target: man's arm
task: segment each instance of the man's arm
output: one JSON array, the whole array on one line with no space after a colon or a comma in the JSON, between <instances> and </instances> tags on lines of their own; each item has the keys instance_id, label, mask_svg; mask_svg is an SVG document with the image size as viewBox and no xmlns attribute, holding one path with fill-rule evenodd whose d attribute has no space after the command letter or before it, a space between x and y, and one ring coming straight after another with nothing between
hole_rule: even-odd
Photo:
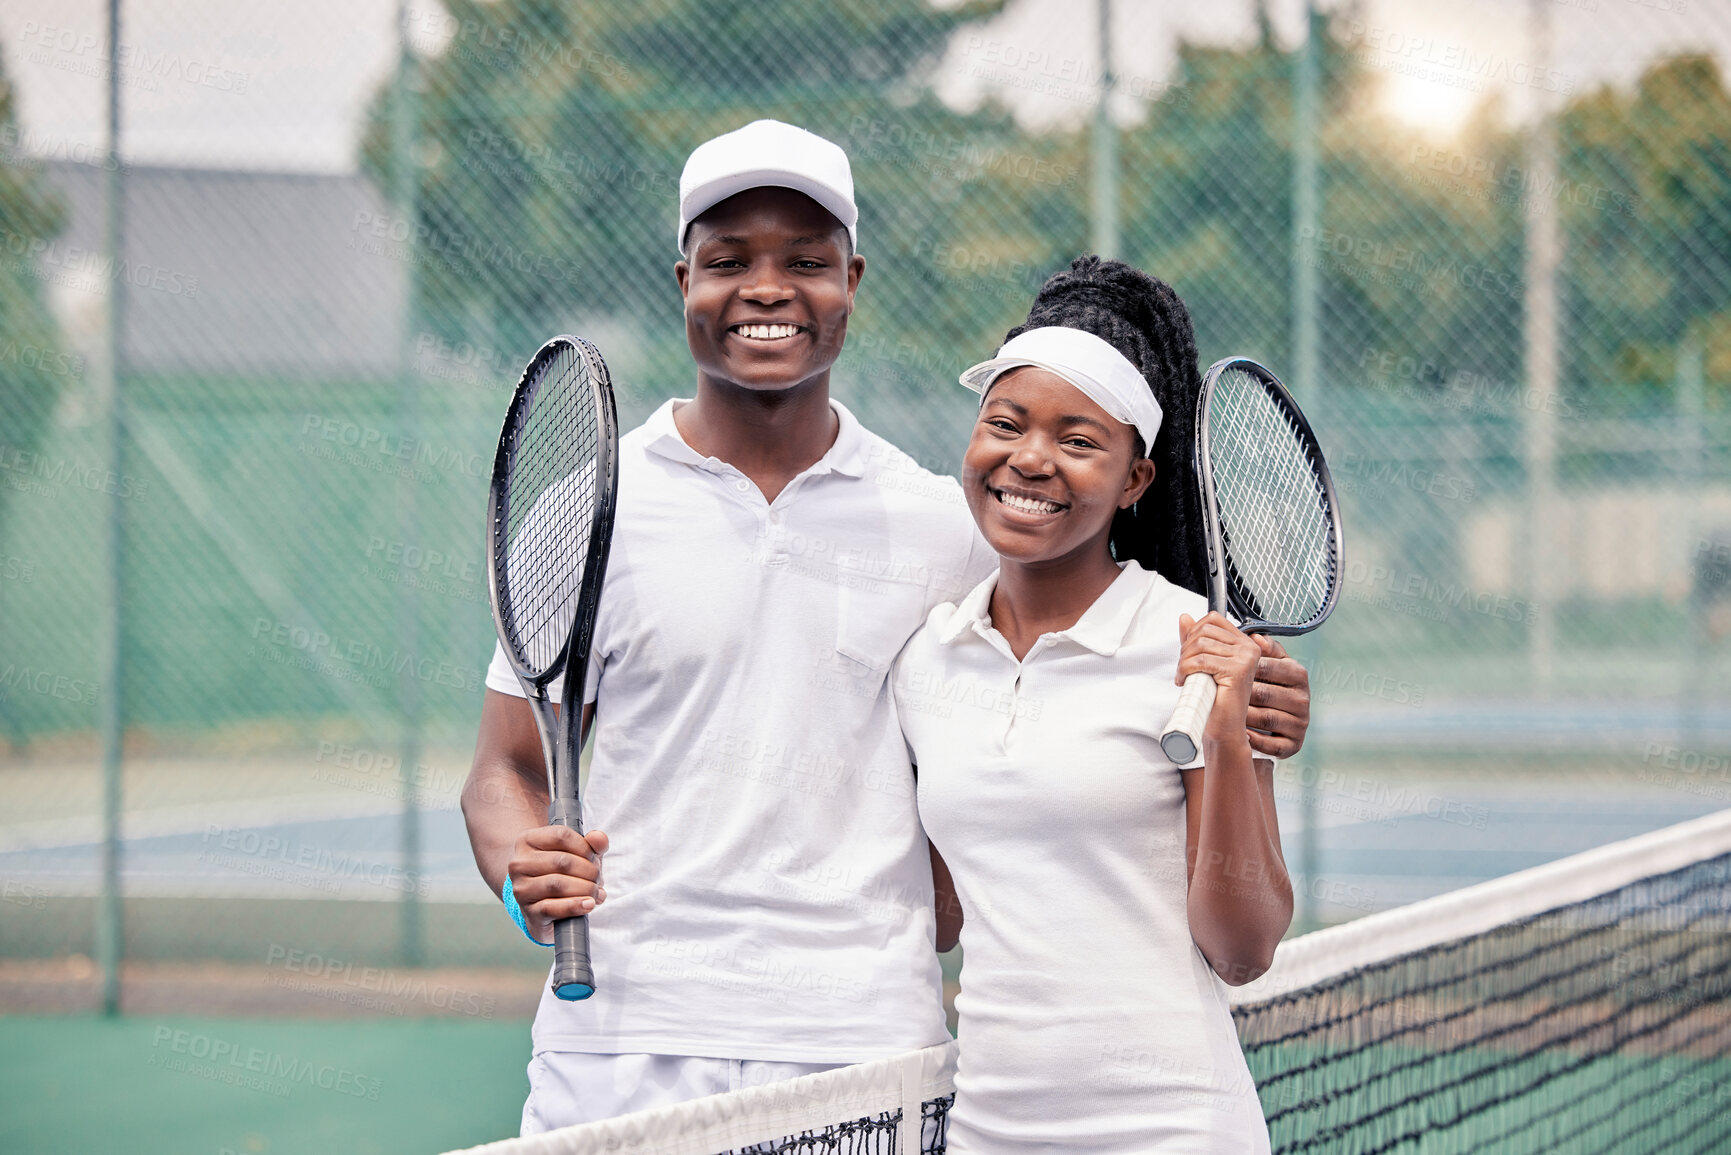
<instances>
[{"instance_id":1,"label":"man's arm","mask_svg":"<svg viewBox=\"0 0 1731 1155\"><path fill-rule=\"evenodd\" d=\"M1247 718L1250 744L1254 752L1278 759L1290 758L1302 748L1310 717L1309 674L1302 665L1290 657L1278 640L1268 635L1251 635L1263 652L1256 670Z\"/></svg>"},{"instance_id":2,"label":"man's arm","mask_svg":"<svg viewBox=\"0 0 1731 1155\"><path fill-rule=\"evenodd\" d=\"M507 875L535 940L551 942L553 920L590 913L606 894L599 884L598 856L607 849L607 836L598 830L582 835L564 826L547 826L548 796L545 765L535 718L526 699L488 689L485 694L474 760L460 800L477 867L494 893L501 893ZM585 731L593 717L593 705L584 706Z\"/></svg>"}]
</instances>

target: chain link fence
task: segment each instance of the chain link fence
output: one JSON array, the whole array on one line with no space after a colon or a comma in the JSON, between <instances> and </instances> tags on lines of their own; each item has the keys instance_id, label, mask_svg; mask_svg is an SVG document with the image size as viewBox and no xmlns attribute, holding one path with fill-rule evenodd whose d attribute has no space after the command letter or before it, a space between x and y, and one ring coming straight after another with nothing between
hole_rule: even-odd
<instances>
[{"instance_id":1,"label":"chain link fence","mask_svg":"<svg viewBox=\"0 0 1731 1155\"><path fill-rule=\"evenodd\" d=\"M1105 63L1094 24L1057 4L596 4L525 0L325 9L247 7L213 31L188 2L156 4L114 42L100 10L0 5L0 956L0 986L32 1006L89 1005L104 951L141 966L226 960L293 988L308 958L371 966L539 966L474 873L458 811L491 643L481 513L498 422L522 364L551 333L587 334L613 364L626 427L693 386L672 265L678 173L693 145L759 116L786 118L839 141L854 162L867 273L833 389L866 422L934 470L956 469L970 412L955 373L993 350L1047 276L1080 252L1104 247L1172 282L1192 308L1204 362L1235 353L1263 359L1294 386L1329 450L1349 533L1346 596L1326 631L1302 643L1318 710L1310 744L1277 781L1306 924L1339 920L1724 804L1731 791L1731 475L1731 105L1724 68L1731 12L1676 0L1464 5L1448 20L1415 5L1327 5L1311 19L1245 3L1239 29L1186 39L1132 4L1110 11ZM118 771L120 937L103 946L105 764ZM116 66L120 135L110 155L100 109Z\"/></svg>"}]
</instances>

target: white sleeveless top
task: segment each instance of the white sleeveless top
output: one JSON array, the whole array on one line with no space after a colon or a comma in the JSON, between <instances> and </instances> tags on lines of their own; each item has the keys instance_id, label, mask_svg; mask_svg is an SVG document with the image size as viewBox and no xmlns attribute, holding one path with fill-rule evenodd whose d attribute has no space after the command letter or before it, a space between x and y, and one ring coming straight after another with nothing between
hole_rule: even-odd
<instances>
[{"instance_id":1,"label":"white sleeveless top","mask_svg":"<svg viewBox=\"0 0 1731 1155\"><path fill-rule=\"evenodd\" d=\"M948 1150L953 1155L1029 1153L1266 1153L1270 1147L1260 1105L1230 1018L1225 988L1192 941L1186 911L1185 804L1179 769L1159 750L1158 733L1177 700L1178 615L1206 613L1205 600L1131 563L1073 627L1038 639L1020 663L988 620L995 573L958 604L937 606L900 656L893 679L899 717L915 763L921 823L951 869L965 914L958 1036L961 1047Z\"/></svg>"}]
</instances>

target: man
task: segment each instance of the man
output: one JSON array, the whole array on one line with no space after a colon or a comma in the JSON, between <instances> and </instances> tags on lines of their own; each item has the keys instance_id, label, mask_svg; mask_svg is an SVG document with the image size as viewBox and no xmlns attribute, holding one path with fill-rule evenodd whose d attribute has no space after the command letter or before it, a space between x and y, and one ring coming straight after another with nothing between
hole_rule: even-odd
<instances>
[{"instance_id":1,"label":"man","mask_svg":"<svg viewBox=\"0 0 1731 1155\"><path fill-rule=\"evenodd\" d=\"M885 685L892 658L934 605L957 599L995 567L953 480L932 475L861 425L828 391L863 271L848 158L835 144L780 122L758 121L695 149L681 179L678 279L698 382L694 400L670 402L621 440L619 506L583 705L596 727L582 834L546 824L545 772L530 710L500 657L490 671L474 765L464 792L464 813L481 873L498 892L508 881L532 939L550 942L552 919L589 913L597 993L569 1004L545 994L536 1021L524 1134L904 1052L946 1040L936 946L953 945L961 916L947 896L934 916L934 861L915 813L912 770ZM1273 645L1262 701L1258 748L1284 757L1301 743L1309 706L1303 671Z\"/></svg>"}]
</instances>

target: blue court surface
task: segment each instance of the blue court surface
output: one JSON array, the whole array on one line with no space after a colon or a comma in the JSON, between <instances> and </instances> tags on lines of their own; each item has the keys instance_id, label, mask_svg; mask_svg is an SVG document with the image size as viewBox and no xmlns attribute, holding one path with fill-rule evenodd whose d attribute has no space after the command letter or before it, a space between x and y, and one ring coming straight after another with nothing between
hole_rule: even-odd
<instances>
[{"instance_id":1,"label":"blue court surface","mask_svg":"<svg viewBox=\"0 0 1731 1155\"><path fill-rule=\"evenodd\" d=\"M1294 762L1277 768L1276 791L1287 863L1313 901L1312 918L1329 923L1410 902L1698 816L1731 805L1731 783L1665 768L1662 759L1619 778L1581 781L1560 773L1510 778L1384 771L1360 755L1318 769ZM321 796L295 800L290 817L265 807L209 806L130 814L123 849L123 889L132 897L252 898L396 902L412 887L428 903L496 903L476 872L460 814L454 807L421 811L419 865L407 864L400 850L401 814L391 801ZM99 875L99 830L93 820L0 825L0 877L30 893L66 896L95 894Z\"/></svg>"}]
</instances>

